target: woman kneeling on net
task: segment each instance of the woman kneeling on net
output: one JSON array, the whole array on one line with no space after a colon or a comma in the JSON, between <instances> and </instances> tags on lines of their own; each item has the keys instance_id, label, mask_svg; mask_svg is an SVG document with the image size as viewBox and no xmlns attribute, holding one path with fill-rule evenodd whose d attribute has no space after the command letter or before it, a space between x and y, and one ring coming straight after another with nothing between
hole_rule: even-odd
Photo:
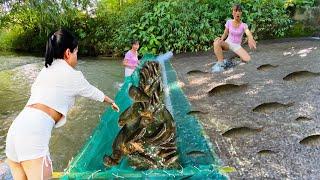
<instances>
[{"instance_id":1,"label":"woman kneeling on net","mask_svg":"<svg viewBox=\"0 0 320 180\"><path fill-rule=\"evenodd\" d=\"M247 51L242 47L241 46L242 38L244 33L247 35L248 39L248 44L251 50L251 48L257 49L256 48L256 43L254 39L253 38L252 34L248 28L247 24L241 21L242 9L240 5L234 5L232 9L233 20L228 20L225 25L225 29L223 35L219 37L214 40L214 52L217 58L218 63L217 61L215 64L212 68L212 72L220 72L222 71L229 66L232 66L232 62L230 60L224 59L223 54L223 50L229 50L229 49L236 53L241 59L242 61L246 62L250 61L251 58Z\"/></svg>"},{"instance_id":2,"label":"woman kneeling on net","mask_svg":"<svg viewBox=\"0 0 320 180\"><path fill-rule=\"evenodd\" d=\"M47 43L45 57L45 66L38 75L31 89L31 95L25 107L16 118L11 125L7 134L6 145L6 150L7 162L9 165L14 179L30 179L34 180L51 178L52 172L52 165L49 154L49 141L51 137L51 132L54 127L60 127L66 122L67 112L73 105L75 100L75 96L83 96L98 101L109 103L114 110L119 111L119 109L115 102L98 89L90 84L85 78L81 72L74 69L77 64L78 41L71 33L65 30L59 30L49 36Z\"/></svg>"}]
</instances>

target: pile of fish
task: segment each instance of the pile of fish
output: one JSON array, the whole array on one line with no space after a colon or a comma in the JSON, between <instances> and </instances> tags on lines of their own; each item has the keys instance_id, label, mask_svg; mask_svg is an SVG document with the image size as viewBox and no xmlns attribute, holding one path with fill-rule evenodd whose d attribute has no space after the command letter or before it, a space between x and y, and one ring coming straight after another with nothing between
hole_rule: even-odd
<instances>
[{"instance_id":1,"label":"pile of fish","mask_svg":"<svg viewBox=\"0 0 320 180\"><path fill-rule=\"evenodd\" d=\"M129 165L137 169L142 170L160 168L162 169L179 168L177 148L176 145L176 126L172 116L165 106L164 101L164 95L161 74L161 68L158 62L150 61L144 64L140 71L140 79L138 87L132 86L129 89L129 95L135 102L120 115L118 123L121 128L114 141L112 147L112 154L104 156L103 161L104 165L108 167L119 164L123 156L127 156L128 158Z\"/></svg>"}]
</instances>

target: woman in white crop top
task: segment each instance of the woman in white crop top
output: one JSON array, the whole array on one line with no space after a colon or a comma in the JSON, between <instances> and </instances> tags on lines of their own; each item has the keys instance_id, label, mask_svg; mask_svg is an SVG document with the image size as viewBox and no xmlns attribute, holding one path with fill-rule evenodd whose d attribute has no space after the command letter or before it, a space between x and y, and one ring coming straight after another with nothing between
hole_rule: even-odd
<instances>
[{"instance_id":1,"label":"woman in white crop top","mask_svg":"<svg viewBox=\"0 0 320 180\"><path fill-rule=\"evenodd\" d=\"M98 89L90 84L85 78L81 72L74 69L77 64L78 40L69 32L62 29L50 35L46 45L45 66L40 72L32 86L31 91L31 95L25 107L11 125L7 134L6 147L7 162L9 165L14 179L49 179L52 174L52 166L49 154L49 141L51 137L51 130L55 127L60 127L66 122L68 110L72 107L76 96L83 96L94 100L109 103L114 110L119 111L119 109L115 102Z\"/></svg>"}]
</instances>

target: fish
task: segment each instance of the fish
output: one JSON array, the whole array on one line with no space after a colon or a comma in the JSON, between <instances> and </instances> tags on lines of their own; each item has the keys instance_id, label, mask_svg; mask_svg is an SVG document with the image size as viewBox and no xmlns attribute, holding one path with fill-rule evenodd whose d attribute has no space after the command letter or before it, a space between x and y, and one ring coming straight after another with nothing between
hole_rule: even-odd
<instances>
[{"instance_id":1,"label":"fish","mask_svg":"<svg viewBox=\"0 0 320 180\"><path fill-rule=\"evenodd\" d=\"M157 168L157 161L154 159L149 155L148 154L139 152L140 153L135 153L131 155L129 155L129 159L128 161L131 167L132 165L135 169L140 170L154 169Z\"/></svg>"},{"instance_id":2,"label":"fish","mask_svg":"<svg viewBox=\"0 0 320 180\"><path fill-rule=\"evenodd\" d=\"M143 83L147 81L147 75L145 73L145 69L141 69L140 74L140 83Z\"/></svg>"},{"instance_id":3,"label":"fish","mask_svg":"<svg viewBox=\"0 0 320 180\"><path fill-rule=\"evenodd\" d=\"M148 82L141 83L143 82L140 82L139 87L143 92L149 96L151 94L148 94L149 90L149 89L151 86L151 84L146 83Z\"/></svg>"},{"instance_id":4,"label":"fish","mask_svg":"<svg viewBox=\"0 0 320 180\"><path fill-rule=\"evenodd\" d=\"M176 125L172 115L165 106L164 101L164 92L161 75L161 67L158 62L150 61L144 64L140 70L140 78L138 87L134 86L129 87L128 95L133 99L134 103L124 111L123 111L119 117L118 123L121 128L112 145L112 155L104 155L103 162L106 167L119 164L120 161L123 156L128 156L128 163L135 168L142 170L157 168L171 168L175 167L179 168L177 160L178 159L178 155L176 143Z\"/></svg>"},{"instance_id":5,"label":"fish","mask_svg":"<svg viewBox=\"0 0 320 180\"><path fill-rule=\"evenodd\" d=\"M159 66L156 65L158 64L154 62L153 64L152 62L152 69L153 71L157 77L160 76L160 72L159 74L160 70Z\"/></svg>"},{"instance_id":6,"label":"fish","mask_svg":"<svg viewBox=\"0 0 320 180\"><path fill-rule=\"evenodd\" d=\"M162 103L163 105L162 99L159 98L162 97L157 94L159 93L154 93L155 100L157 104L158 104Z\"/></svg>"},{"instance_id":7,"label":"fish","mask_svg":"<svg viewBox=\"0 0 320 180\"><path fill-rule=\"evenodd\" d=\"M162 137L162 140L164 141L158 141L161 143L158 145L161 145L172 142L173 141L175 141L175 134L173 133L166 133L164 137Z\"/></svg>"},{"instance_id":8,"label":"fish","mask_svg":"<svg viewBox=\"0 0 320 180\"><path fill-rule=\"evenodd\" d=\"M155 93L159 86L160 86L161 82L161 80L160 79L156 79L151 85L149 89L147 90L151 93L149 94L154 93Z\"/></svg>"},{"instance_id":9,"label":"fish","mask_svg":"<svg viewBox=\"0 0 320 180\"><path fill-rule=\"evenodd\" d=\"M163 136L163 135L166 131L167 130L166 125L165 123L161 123L161 124L154 133L153 133L149 136L147 141L150 143L151 143L158 139L162 136Z\"/></svg>"},{"instance_id":10,"label":"fish","mask_svg":"<svg viewBox=\"0 0 320 180\"><path fill-rule=\"evenodd\" d=\"M146 128L142 128L139 132L138 130L137 133L133 136L131 141L135 142L136 141L140 140L145 134L146 132Z\"/></svg>"},{"instance_id":11,"label":"fish","mask_svg":"<svg viewBox=\"0 0 320 180\"><path fill-rule=\"evenodd\" d=\"M122 156L130 154L141 151L139 146L137 146L133 145L139 143L139 141L135 141L138 139L137 136L141 136L145 133L145 129L140 127L139 128L139 124L136 124L130 127L126 124L120 130L112 144L112 154L110 155L106 155L106 153L103 157L103 164L108 167L115 165L117 165L120 161L122 157Z\"/></svg>"},{"instance_id":12,"label":"fish","mask_svg":"<svg viewBox=\"0 0 320 180\"><path fill-rule=\"evenodd\" d=\"M147 81L150 77L150 73L149 73L147 68L143 67L142 68L141 70L143 71L143 72L145 76L145 80Z\"/></svg>"},{"instance_id":13,"label":"fish","mask_svg":"<svg viewBox=\"0 0 320 180\"><path fill-rule=\"evenodd\" d=\"M158 157L159 156L163 158L165 158L171 155L176 153L176 150L172 149L165 149L167 150L162 150L158 153Z\"/></svg>"},{"instance_id":14,"label":"fish","mask_svg":"<svg viewBox=\"0 0 320 180\"><path fill-rule=\"evenodd\" d=\"M172 122L174 122L174 120L171 114L165 106L163 109L162 115L165 120Z\"/></svg>"},{"instance_id":15,"label":"fish","mask_svg":"<svg viewBox=\"0 0 320 180\"><path fill-rule=\"evenodd\" d=\"M165 127L164 131L163 128L164 127L159 126L160 129L160 127L162 128L161 130L165 132L162 133L157 133L159 134L152 136L154 137L150 139L149 142L155 145L159 145L168 143L171 141L175 141L175 137L176 129L175 123L172 116L168 110L167 110L164 106L162 110L159 114L159 119L162 120L163 120L163 125L161 125Z\"/></svg>"},{"instance_id":16,"label":"fish","mask_svg":"<svg viewBox=\"0 0 320 180\"><path fill-rule=\"evenodd\" d=\"M153 115L152 111L148 111L147 107L146 109L145 109L139 113L141 117L148 118L149 119L153 119Z\"/></svg>"},{"instance_id":17,"label":"fish","mask_svg":"<svg viewBox=\"0 0 320 180\"><path fill-rule=\"evenodd\" d=\"M111 166L116 165L120 162L121 158L124 153L123 146L124 143L126 143L128 135L127 137L127 135L129 130L127 127L127 125L126 125L124 126L123 126L117 135L114 141L113 142L112 149L112 153L111 155L107 155L105 154L103 158L103 164L108 167Z\"/></svg>"},{"instance_id":18,"label":"fish","mask_svg":"<svg viewBox=\"0 0 320 180\"><path fill-rule=\"evenodd\" d=\"M165 157L165 162L164 162L166 167L173 166L173 168L178 168L179 166L178 162L177 164L178 156L177 154L171 154L171 155L166 158Z\"/></svg>"},{"instance_id":19,"label":"fish","mask_svg":"<svg viewBox=\"0 0 320 180\"><path fill-rule=\"evenodd\" d=\"M136 102L148 102L150 98L149 97L141 88L133 86L132 85L129 89L129 96Z\"/></svg>"},{"instance_id":20,"label":"fish","mask_svg":"<svg viewBox=\"0 0 320 180\"><path fill-rule=\"evenodd\" d=\"M173 149L177 150L177 148L175 142L174 140L174 142L170 142L165 144L163 144L158 147L161 149Z\"/></svg>"},{"instance_id":21,"label":"fish","mask_svg":"<svg viewBox=\"0 0 320 180\"><path fill-rule=\"evenodd\" d=\"M124 125L129 123L130 124L135 123L138 119L140 117L140 113L139 113L143 108L141 103L134 103L133 105L127 108L124 112L120 114L118 122L119 126L124 126Z\"/></svg>"},{"instance_id":22,"label":"fish","mask_svg":"<svg viewBox=\"0 0 320 180\"><path fill-rule=\"evenodd\" d=\"M145 68L149 73L150 77L153 77L153 73L152 64L151 62L147 62L144 66L143 68Z\"/></svg>"},{"instance_id":23,"label":"fish","mask_svg":"<svg viewBox=\"0 0 320 180\"><path fill-rule=\"evenodd\" d=\"M154 118L153 120L153 117L150 118L146 117L141 117L141 123L140 121L141 126L146 127L153 122Z\"/></svg>"}]
</instances>

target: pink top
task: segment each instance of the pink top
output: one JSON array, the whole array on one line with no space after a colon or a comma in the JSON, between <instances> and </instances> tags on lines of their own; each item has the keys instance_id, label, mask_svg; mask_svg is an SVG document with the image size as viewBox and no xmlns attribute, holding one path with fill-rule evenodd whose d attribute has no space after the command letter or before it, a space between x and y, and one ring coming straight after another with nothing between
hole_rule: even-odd
<instances>
[{"instance_id":1,"label":"pink top","mask_svg":"<svg viewBox=\"0 0 320 180\"><path fill-rule=\"evenodd\" d=\"M246 23L241 22L240 26L236 28L232 25L232 21L234 20L228 20L225 25L226 29L227 27L229 31L228 38L226 38L232 41L230 42L237 44L241 44L242 38L243 35L245 31L248 27Z\"/></svg>"},{"instance_id":2,"label":"pink top","mask_svg":"<svg viewBox=\"0 0 320 180\"><path fill-rule=\"evenodd\" d=\"M129 66L134 67L136 67L138 64L138 54L135 54L130 50L125 54L125 58L124 59L128 60L128 62Z\"/></svg>"}]
</instances>

